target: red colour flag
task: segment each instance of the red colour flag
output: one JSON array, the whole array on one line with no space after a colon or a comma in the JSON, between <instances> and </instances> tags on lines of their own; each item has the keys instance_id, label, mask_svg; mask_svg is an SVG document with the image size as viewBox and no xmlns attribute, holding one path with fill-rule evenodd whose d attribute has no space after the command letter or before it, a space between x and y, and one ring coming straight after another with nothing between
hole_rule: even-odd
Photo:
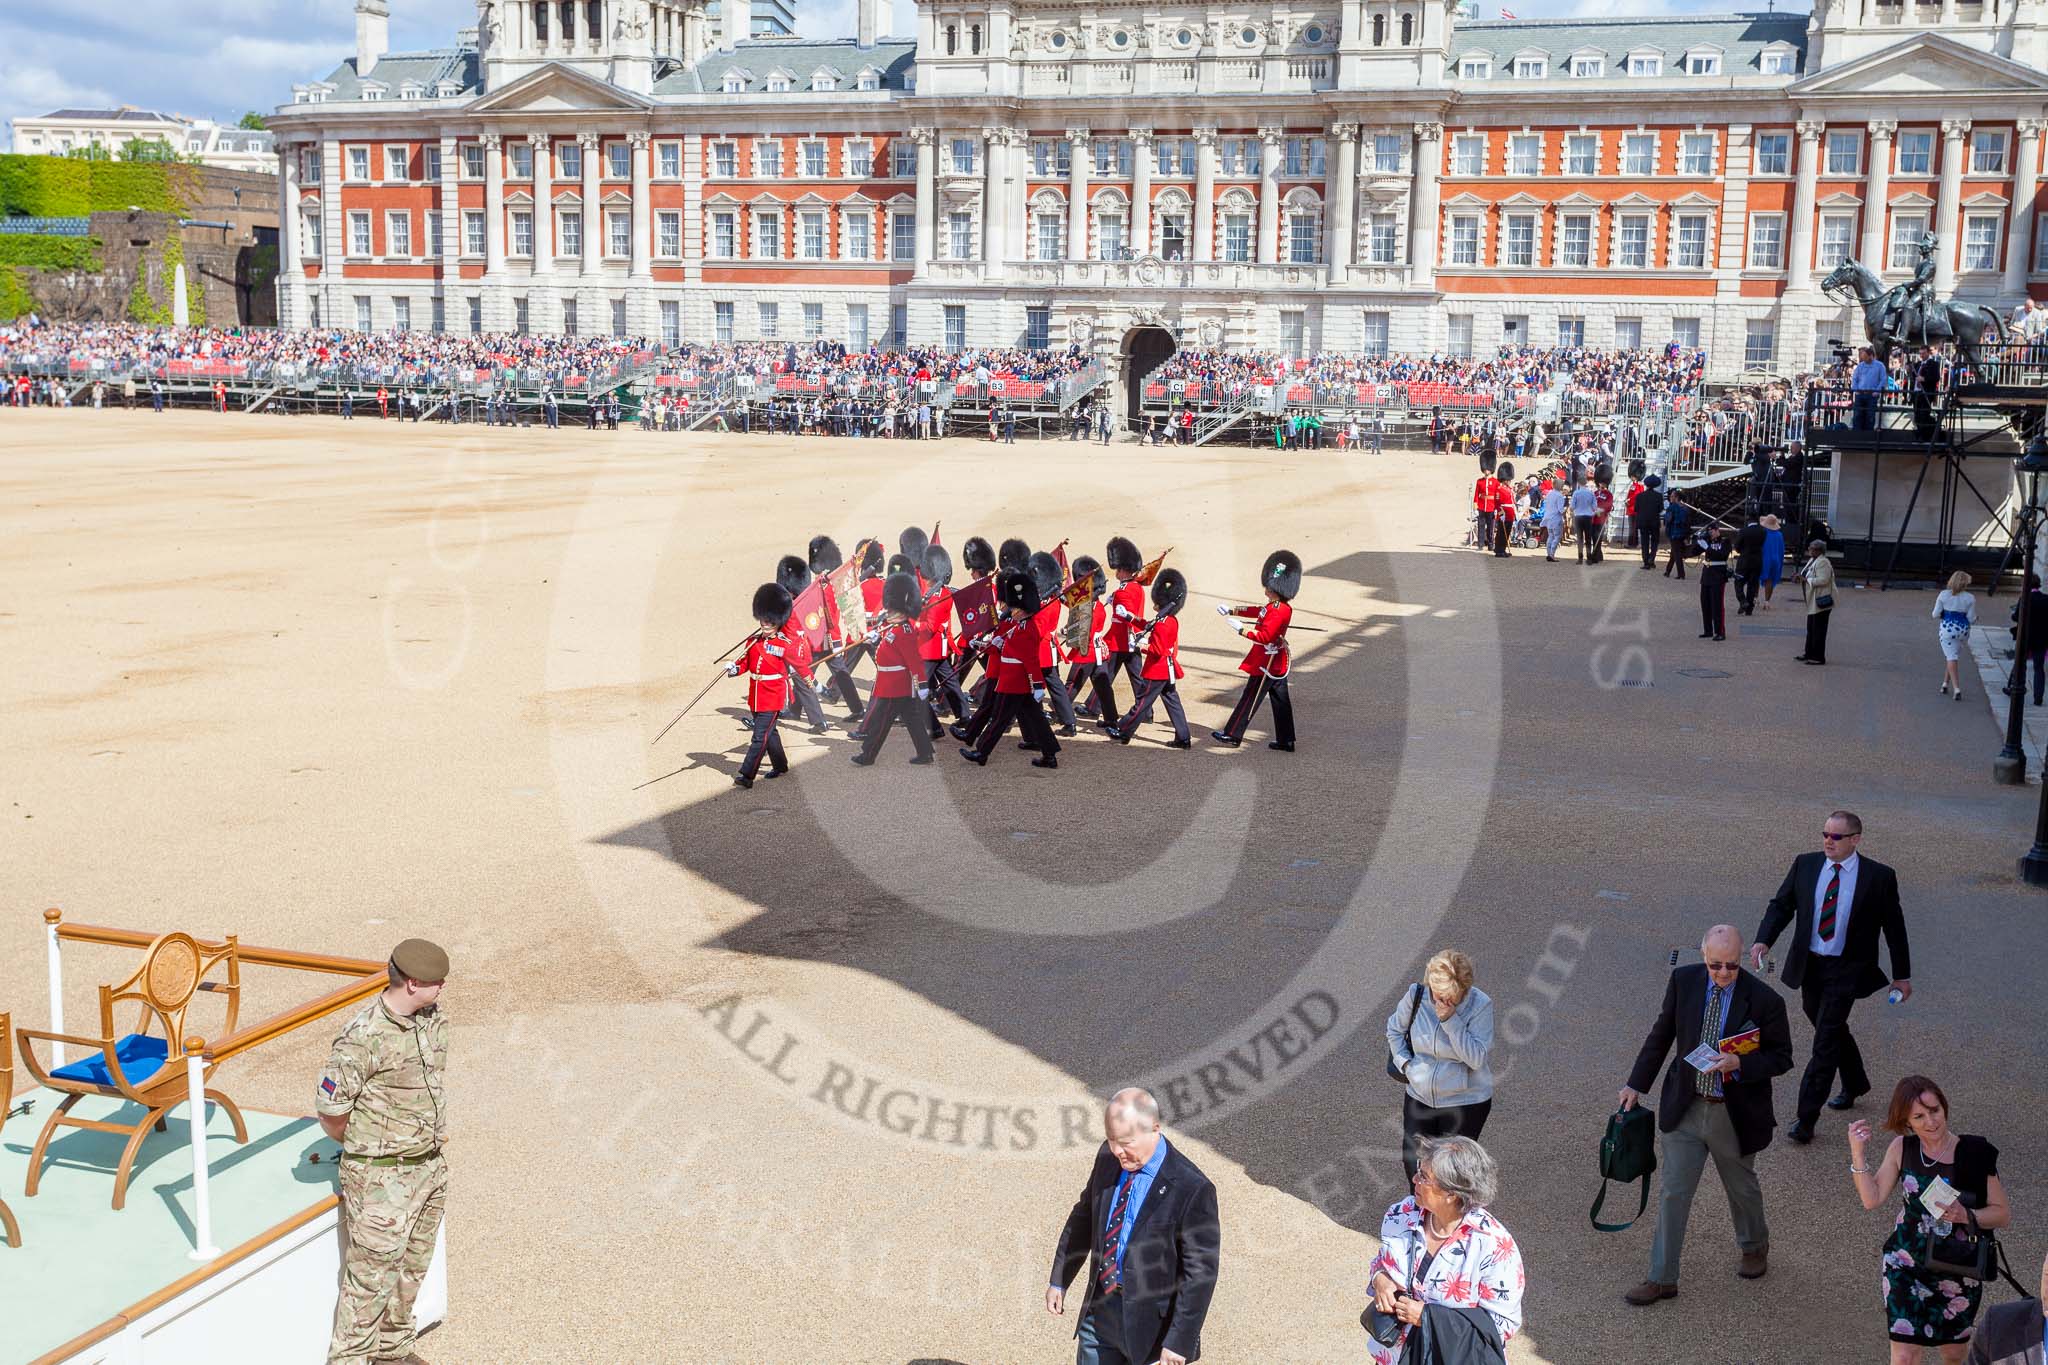
<instances>
[{"instance_id":1,"label":"red colour flag","mask_svg":"<svg viewBox=\"0 0 2048 1365\"><path fill-rule=\"evenodd\" d=\"M792 620L815 653L822 654L830 651L826 597L827 580L819 577L794 598Z\"/></svg>"},{"instance_id":2,"label":"red colour flag","mask_svg":"<svg viewBox=\"0 0 2048 1365\"><path fill-rule=\"evenodd\" d=\"M960 633L963 639L971 639L985 632L993 621L996 578L988 577L971 582L953 593L952 598L960 624Z\"/></svg>"}]
</instances>

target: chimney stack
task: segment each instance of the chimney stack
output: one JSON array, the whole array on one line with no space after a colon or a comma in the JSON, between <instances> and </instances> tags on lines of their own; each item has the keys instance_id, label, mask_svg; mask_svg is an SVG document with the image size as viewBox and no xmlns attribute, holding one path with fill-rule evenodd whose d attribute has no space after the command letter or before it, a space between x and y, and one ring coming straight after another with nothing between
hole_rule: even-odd
<instances>
[{"instance_id":1,"label":"chimney stack","mask_svg":"<svg viewBox=\"0 0 2048 1365\"><path fill-rule=\"evenodd\" d=\"M721 30L721 46L729 51L736 50L739 43L750 36L751 0L720 0L721 6L720 24Z\"/></svg>"},{"instance_id":2,"label":"chimney stack","mask_svg":"<svg viewBox=\"0 0 2048 1365\"><path fill-rule=\"evenodd\" d=\"M873 48L878 39L891 36L893 5L891 0L856 0L857 14L857 47L864 50Z\"/></svg>"},{"instance_id":3,"label":"chimney stack","mask_svg":"<svg viewBox=\"0 0 2048 1365\"><path fill-rule=\"evenodd\" d=\"M358 0L355 7L357 60L356 69L358 77L369 77L389 46L389 13L388 0Z\"/></svg>"}]
</instances>

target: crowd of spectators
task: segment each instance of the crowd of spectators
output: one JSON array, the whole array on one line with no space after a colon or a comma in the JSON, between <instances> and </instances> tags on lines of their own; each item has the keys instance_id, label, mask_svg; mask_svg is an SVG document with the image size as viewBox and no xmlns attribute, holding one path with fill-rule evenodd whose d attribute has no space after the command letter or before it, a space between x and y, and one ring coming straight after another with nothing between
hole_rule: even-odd
<instances>
[{"instance_id":1,"label":"crowd of spectators","mask_svg":"<svg viewBox=\"0 0 2048 1365\"><path fill-rule=\"evenodd\" d=\"M1564 374L1567 392L1647 401L1699 393L1704 378L1705 352L1673 345L1657 350L1602 351L1583 347L1541 348L1504 348L1492 357L1321 354L1297 360L1275 352L1180 351L1154 372L1154 379L1192 381L1216 386L1226 395L1240 395L1281 381L1331 387L1361 384L1429 384L1494 395L1504 407L1517 395L1551 389L1555 375Z\"/></svg>"}]
</instances>

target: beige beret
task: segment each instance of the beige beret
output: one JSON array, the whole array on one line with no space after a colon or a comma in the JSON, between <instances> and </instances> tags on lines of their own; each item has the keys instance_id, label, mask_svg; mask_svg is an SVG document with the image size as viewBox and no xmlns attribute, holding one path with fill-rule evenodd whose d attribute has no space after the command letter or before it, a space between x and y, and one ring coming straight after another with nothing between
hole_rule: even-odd
<instances>
[{"instance_id":1,"label":"beige beret","mask_svg":"<svg viewBox=\"0 0 2048 1365\"><path fill-rule=\"evenodd\" d=\"M449 974L449 959L445 950L430 941L419 938L411 938L402 942L392 951L390 963L402 976L415 981L432 984L445 981Z\"/></svg>"}]
</instances>

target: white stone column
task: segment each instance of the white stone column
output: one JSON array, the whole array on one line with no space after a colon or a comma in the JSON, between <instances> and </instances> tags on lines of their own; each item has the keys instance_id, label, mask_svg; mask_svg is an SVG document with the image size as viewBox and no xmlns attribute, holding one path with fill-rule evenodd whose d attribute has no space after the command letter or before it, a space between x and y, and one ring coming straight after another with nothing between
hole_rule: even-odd
<instances>
[{"instance_id":1,"label":"white stone column","mask_svg":"<svg viewBox=\"0 0 2048 1365\"><path fill-rule=\"evenodd\" d=\"M1818 169L1825 126L1823 122L1803 120L1797 124L1798 159L1794 202L1788 238L1788 292L1804 292L1811 288L1812 243Z\"/></svg>"},{"instance_id":2,"label":"white stone column","mask_svg":"<svg viewBox=\"0 0 2048 1365\"><path fill-rule=\"evenodd\" d=\"M2038 119L2019 119L2016 124L2017 142L2013 174L2013 197L2007 234L2003 292L2014 300L2025 294L2033 250L2034 202L2037 190L2041 135L2048 122Z\"/></svg>"},{"instance_id":3,"label":"white stone column","mask_svg":"<svg viewBox=\"0 0 2048 1365\"><path fill-rule=\"evenodd\" d=\"M650 193L650 134L644 131L634 131L628 135L632 182L631 216L633 237L630 254L630 272L635 281L647 282L650 278L652 208Z\"/></svg>"},{"instance_id":4,"label":"white stone column","mask_svg":"<svg viewBox=\"0 0 2048 1365\"><path fill-rule=\"evenodd\" d=\"M1438 249L1441 144L1443 131L1441 123L1427 122L1414 125L1414 142L1411 169L1409 278L1412 287L1431 287Z\"/></svg>"},{"instance_id":5,"label":"white stone column","mask_svg":"<svg viewBox=\"0 0 2048 1365\"><path fill-rule=\"evenodd\" d=\"M1129 248L1133 256L1141 257L1149 253L1150 245L1150 204L1155 140L1153 128L1138 127L1130 130L1134 146L1134 160L1131 204Z\"/></svg>"},{"instance_id":6,"label":"white stone column","mask_svg":"<svg viewBox=\"0 0 2048 1365\"><path fill-rule=\"evenodd\" d=\"M463 222L459 183L460 145L453 133L446 133L440 140L442 175L437 191L437 201L441 208L441 241L435 245L443 265L443 299L453 297L447 292L460 280L459 265L462 247Z\"/></svg>"},{"instance_id":7,"label":"white stone column","mask_svg":"<svg viewBox=\"0 0 2048 1365\"><path fill-rule=\"evenodd\" d=\"M1946 297L1953 289L1956 271L1961 180L1971 122L1967 119L1944 119L1941 124L1942 144L1935 231L1938 241L1934 287L1937 296Z\"/></svg>"},{"instance_id":8,"label":"white stone column","mask_svg":"<svg viewBox=\"0 0 2048 1365\"><path fill-rule=\"evenodd\" d=\"M929 127L913 128L910 133L916 149L916 182L914 274L921 278L927 275L934 251L937 200L935 177L935 130Z\"/></svg>"},{"instance_id":9,"label":"white stone column","mask_svg":"<svg viewBox=\"0 0 2048 1365\"><path fill-rule=\"evenodd\" d=\"M1070 160L1069 197L1069 220L1067 254L1068 260L1087 260L1089 245L1088 222L1089 160L1092 155L1090 131L1086 126L1066 129Z\"/></svg>"},{"instance_id":10,"label":"white stone column","mask_svg":"<svg viewBox=\"0 0 2048 1365\"><path fill-rule=\"evenodd\" d=\"M304 278L299 237L299 144L280 144L277 148L280 172L279 238L281 249L283 276Z\"/></svg>"},{"instance_id":11,"label":"white stone column","mask_svg":"<svg viewBox=\"0 0 2048 1365\"><path fill-rule=\"evenodd\" d=\"M1193 236L1193 261L1203 263L1215 260L1215 181L1217 128L1196 128L1197 157L1192 228Z\"/></svg>"},{"instance_id":12,"label":"white stone column","mask_svg":"<svg viewBox=\"0 0 2048 1365\"><path fill-rule=\"evenodd\" d=\"M1881 273L1887 268L1886 227L1890 165L1896 122L1891 120L1873 120L1868 123L1867 168L1859 259L1872 270Z\"/></svg>"},{"instance_id":13,"label":"white stone column","mask_svg":"<svg viewBox=\"0 0 2048 1365\"><path fill-rule=\"evenodd\" d=\"M983 129L984 183L981 208L982 254L985 277L996 272L1005 257L1008 215L1007 208L1008 142L1006 130L998 128Z\"/></svg>"},{"instance_id":14,"label":"white stone column","mask_svg":"<svg viewBox=\"0 0 2048 1365\"><path fill-rule=\"evenodd\" d=\"M1024 129L1009 129L1005 138L1005 150L1007 157L1005 204L1007 226L1006 247L1012 258L1022 259L1032 254L1029 242L1032 228L1027 201L1029 178L1029 137ZM1017 240L1008 242L1007 238L1010 233L1017 234Z\"/></svg>"},{"instance_id":15,"label":"white stone column","mask_svg":"<svg viewBox=\"0 0 2048 1365\"><path fill-rule=\"evenodd\" d=\"M1258 209L1258 228L1259 238L1255 255L1258 264L1274 264L1278 261L1279 239L1279 176L1284 138L1283 129L1263 128L1257 131L1262 146L1261 167L1261 191Z\"/></svg>"},{"instance_id":16,"label":"white stone column","mask_svg":"<svg viewBox=\"0 0 2048 1365\"><path fill-rule=\"evenodd\" d=\"M581 150L582 168L580 195L582 202L582 250L581 271L586 279L594 282L601 273L605 250L604 216L601 205L601 137L593 131L578 134L577 142Z\"/></svg>"},{"instance_id":17,"label":"white stone column","mask_svg":"<svg viewBox=\"0 0 2048 1365\"><path fill-rule=\"evenodd\" d=\"M504 160L502 135L495 132L485 132L481 139L485 152L486 276L494 281L504 274L506 262L506 232L504 193Z\"/></svg>"},{"instance_id":18,"label":"white stone column","mask_svg":"<svg viewBox=\"0 0 2048 1365\"><path fill-rule=\"evenodd\" d=\"M537 281L553 275L555 246L553 227L554 214L551 145L547 134L530 134L528 140L532 149L533 173L532 181L533 211L533 254L531 272Z\"/></svg>"},{"instance_id":19,"label":"white stone column","mask_svg":"<svg viewBox=\"0 0 2048 1365\"><path fill-rule=\"evenodd\" d=\"M1326 224L1325 229L1325 253L1328 266L1328 283L1334 287L1347 282L1353 255L1354 225L1353 212L1357 188L1358 124L1340 121L1330 127L1330 137L1335 143L1334 172L1325 185Z\"/></svg>"}]
</instances>

